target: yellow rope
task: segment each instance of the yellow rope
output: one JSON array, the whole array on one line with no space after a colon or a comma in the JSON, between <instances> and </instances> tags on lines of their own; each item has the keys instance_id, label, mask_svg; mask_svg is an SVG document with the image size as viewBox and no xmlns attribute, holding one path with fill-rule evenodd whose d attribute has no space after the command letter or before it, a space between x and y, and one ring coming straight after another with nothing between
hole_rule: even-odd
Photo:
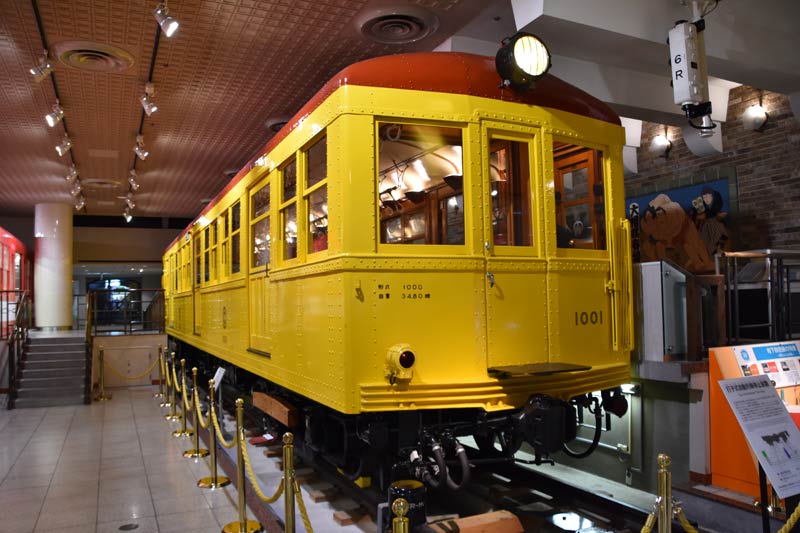
<instances>
[{"instance_id":1,"label":"yellow rope","mask_svg":"<svg viewBox=\"0 0 800 533\"><path fill-rule=\"evenodd\" d=\"M800 504L798 504L794 511L782 528L777 533L789 533L795 525L800 519Z\"/></svg>"},{"instance_id":2,"label":"yellow rope","mask_svg":"<svg viewBox=\"0 0 800 533\"><path fill-rule=\"evenodd\" d=\"M203 416L200 410L200 404L197 390L196 387L193 391L193 402L195 407L196 417L197 422L202 429L208 429L211 422L210 417L204 420Z\"/></svg>"},{"instance_id":3,"label":"yellow rope","mask_svg":"<svg viewBox=\"0 0 800 533\"><path fill-rule=\"evenodd\" d=\"M133 380L140 379L150 374L155 367L159 360L154 360L147 370L140 374L133 376L128 376L115 368L110 362L104 359L104 364L111 370L116 374L125 379L129 380Z\"/></svg>"},{"instance_id":4,"label":"yellow rope","mask_svg":"<svg viewBox=\"0 0 800 533\"><path fill-rule=\"evenodd\" d=\"M691 524L688 520L683 511L680 507L674 508L674 514L676 514L679 521L681 525L686 533L699 533Z\"/></svg>"},{"instance_id":5,"label":"yellow rope","mask_svg":"<svg viewBox=\"0 0 800 533\"><path fill-rule=\"evenodd\" d=\"M182 394L184 406L184 412L191 411L194 407L194 394L193 399L191 405L189 402L187 396L186 389L187 389L185 381L185 376L182 377L183 383L182 390Z\"/></svg>"},{"instance_id":6,"label":"yellow rope","mask_svg":"<svg viewBox=\"0 0 800 533\"><path fill-rule=\"evenodd\" d=\"M245 439L240 439L240 448L241 448L245 466L247 473L251 480L251 484L256 494L262 502L269 504L276 502L283 492L283 482L279 483L275 494L271 497L267 497L263 492L259 485L258 480L252 469L246 445Z\"/></svg>"},{"instance_id":7,"label":"yellow rope","mask_svg":"<svg viewBox=\"0 0 800 533\"><path fill-rule=\"evenodd\" d=\"M172 369L172 376L174 387L176 392L181 393L182 389L179 384L175 370L175 366L173 364Z\"/></svg>"},{"instance_id":8,"label":"yellow rope","mask_svg":"<svg viewBox=\"0 0 800 533\"><path fill-rule=\"evenodd\" d=\"M168 387L172 388L172 381L170 375L170 371L169 366L165 361L164 365L166 369L164 373L166 377L166 382Z\"/></svg>"},{"instance_id":9,"label":"yellow rope","mask_svg":"<svg viewBox=\"0 0 800 533\"><path fill-rule=\"evenodd\" d=\"M220 443L224 447L228 449L233 448L236 444L236 436L229 442L226 441L223 436L218 422L215 410L214 404L212 402L211 407L211 417L215 431L216 431L217 439Z\"/></svg>"},{"instance_id":10,"label":"yellow rope","mask_svg":"<svg viewBox=\"0 0 800 533\"><path fill-rule=\"evenodd\" d=\"M305 506L302 495L302 493L296 480L293 480L293 491L295 492L296 498L303 522L305 528L308 533L313 533L313 529L310 522Z\"/></svg>"},{"instance_id":11,"label":"yellow rope","mask_svg":"<svg viewBox=\"0 0 800 533\"><path fill-rule=\"evenodd\" d=\"M641 533L651 533L655 524L656 520L655 510L649 514L646 521L645 525L641 528Z\"/></svg>"}]
</instances>

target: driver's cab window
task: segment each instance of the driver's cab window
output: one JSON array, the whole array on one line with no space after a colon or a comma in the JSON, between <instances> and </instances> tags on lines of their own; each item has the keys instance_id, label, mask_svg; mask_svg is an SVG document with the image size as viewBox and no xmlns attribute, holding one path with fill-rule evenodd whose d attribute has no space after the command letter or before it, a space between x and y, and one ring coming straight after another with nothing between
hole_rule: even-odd
<instances>
[{"instance_id":1,"label":"driver's cab window","mask_svg":"<svg viewBox=\"0 0 800 533\"><path fill-rule=\"evenodd\" d=\"M489 174L492 216L493 245L502 246L532 246L533 242L532 228L530 176L530 160L528 143L497 138L490 138Z\"/></svg>"},{"instance_id":2,"label":"driver's cab window","mask_svg":"<svg viewBox=\"0 0 800 533\"><path fill-rule=\"evenodd\" d=\"M384 244L430 244L463 245L465 241L463 179L462 133L461 128L399 123L379 123L378 172L378 203L380 211L380 242Z\"/></svg>"},{"instance_id":3,"label":"driver's cab window","mask_svg":"<svg viewBox=\"0 0 800 533\"><path fill-rule=\"evenodd\" d=\"M604 187L603 177L602 152L595 149L563 142L555 141L553 145L554 165L554 181L556 212L556 240L558 248L570 248L606 250Z\"/></svg>"}]
</instances>

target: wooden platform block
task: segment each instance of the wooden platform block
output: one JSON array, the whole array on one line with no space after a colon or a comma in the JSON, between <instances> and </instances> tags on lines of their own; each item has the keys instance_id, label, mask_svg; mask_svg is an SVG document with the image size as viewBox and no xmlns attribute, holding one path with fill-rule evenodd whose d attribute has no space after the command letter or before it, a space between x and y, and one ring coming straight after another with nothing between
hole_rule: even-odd
<instances>
[{"instance_id":1,"label":"wooden platform block","mask_svg":"<svg viewBox=\"0 0 800 533\"><path fill-rule=\"evenodd\" d=\"M435 523L431 523L427 524L427 530L440 533L457 531L461 533L522 533L524 530L518 518L513 514L508 511L497 511L494 512Z\"/></svg>"},{"instance_id":2,"label":"wooden platform block","mask_svg":"<svg viewBox=\"0 0 800 533\"><path fill-rule=\"evenodd\" d=\"M253 392L252 397L252 403L253 405L284 425L289 428L296 428L299 424L300 417L297 408L285 400L271 395L259 392Z\"/></svg>"},{"instance_id":3,"label":"wooden platform block","mask_svg":"<svg viewBox=\"0 0 800 533\"><path fill-rule=\"evenodd\" d=\"M282 447L269 446L264 449L264 454L267 458L282 457Z\"/></svg>"},{"instance_id":4,"label":"wooden platform block","mask_svg":"<svg viewBox=\"0 0 800 533\"><path fill-rule=\"evenodd\" d=\"M314 487L309 487L308 490L310 499L316 503L330 501L336 498L339 494L339 488L328 483L324 483Z\"/></svg>"},{"instance_id":5,"label":"wooden platform block","mask_svg":"<svg viewBox=\"0 0 800 533\"><path fill-rule=\"evenodd\" d=\"M303 485L315 482L318 478L318 473L311 468L307 467L303 467L295 470L295 478L299 484Z\"/></svg>"},{"instance_id":6,"label":"wooden platform block","mask_svg":"<svg viewBox=\"0 0 800 533\"><path fill-rule=\"evenodd\" d=\"M352 509L335 511L332 516L338 525L343 526L352 525L362 520L367 513L365 509L359 507Z\"/></svg>"}]
</instances>

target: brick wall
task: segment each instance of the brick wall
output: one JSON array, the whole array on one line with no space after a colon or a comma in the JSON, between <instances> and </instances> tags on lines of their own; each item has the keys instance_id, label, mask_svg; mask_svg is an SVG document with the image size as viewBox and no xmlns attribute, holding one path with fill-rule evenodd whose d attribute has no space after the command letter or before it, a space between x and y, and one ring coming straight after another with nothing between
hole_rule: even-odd
<instances>
[{"instance_id":1,"label":"brick wall","mask_svg":"<svg viewBox=\"0 0 800 533\"><path fill-rule=\"evenodd\" d=\"M626 195L630 197L729 177L731 204L730 224L733 231L734 249L741 250L764 248L789 248L800 249L800 122L791 111L788 97L746 86L741 86L731 90L726 122L723 126L723 154L701 158L691 154L683 140L681 129L673 126L667 127L667 136L672 143L672 149L667 159L649 153L648 148L653 137L665 131L665 125L643 122L641 147L638 151L638 175L626 177ZM741 115L746 108L759 102L759 97L770 118L762 131L748 131L743 127Z\"/></svg>"}]
</instances>

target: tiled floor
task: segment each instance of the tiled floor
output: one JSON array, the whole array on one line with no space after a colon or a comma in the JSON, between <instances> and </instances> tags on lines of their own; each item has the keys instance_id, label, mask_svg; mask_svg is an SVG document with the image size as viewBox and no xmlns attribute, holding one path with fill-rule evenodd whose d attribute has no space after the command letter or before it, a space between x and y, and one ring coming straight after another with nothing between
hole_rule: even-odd
<instances>
[{"instance_id":1,"label":"tiled floor","mask_svg":"<svg viewBox=\"0 0 800 533\"><path fill-rule=\"evenodd\" d=\"M136 533L188 531L195 533L218 533L223 525L237 520L235 488L209 491L196 488L197 479L210 475L207 462L184 459L181 452L192 447L191 439L173 437L150 387L138 389L116 389L110 402L64 407L0 411L0 533L55 531L62 533L118 532L126 524L137 524Z\"/></svg>"}]
</instances>

